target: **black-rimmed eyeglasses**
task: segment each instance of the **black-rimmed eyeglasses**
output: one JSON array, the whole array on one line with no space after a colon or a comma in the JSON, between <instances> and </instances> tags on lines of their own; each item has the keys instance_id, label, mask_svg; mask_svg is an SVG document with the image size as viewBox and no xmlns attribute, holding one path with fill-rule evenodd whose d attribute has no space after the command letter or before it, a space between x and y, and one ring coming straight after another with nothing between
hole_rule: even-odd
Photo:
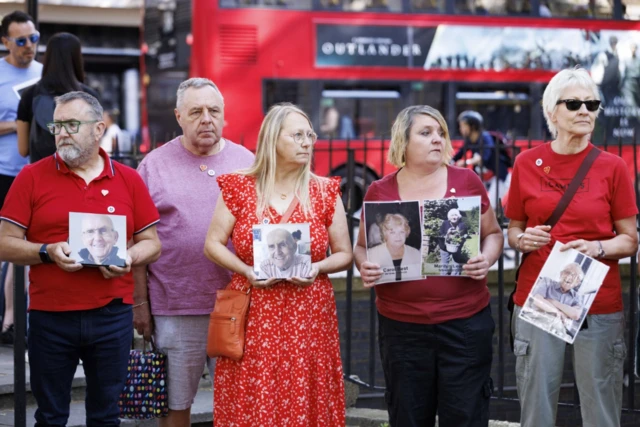
<instances>
[{"instance_id":1,"label":"black-rimmed eyeglasses","mask_svg":"<svg viewBox=\"0 0 640 427\"><path fill-rule=\"evenodd\" d=\"M584 103L588 111L593 112L597 111L599 109L601 102L600 100L585 100L585 101L573 99L565 99L563 100L558 100L556 104L557 105L564 103L569 111L578 111L581 107Z\"/></svg>"},{"instance_id":2,"label":"black-rimmed eyeglasses","mask_svg":"<svg viewBox=\"0 0 640 427\"><path fill-rule=\"evenodd\" d=\"M27 36L17 38L5 37L6 39L11 41L15 43L18 47L24 47L26 44L28 39L32 44L35 44L39 42L40 38L40 34L37 32Z\"/></svg>"},{"instance_id":3,"label":"black-rimmed eyeglasses","mask_svg":"<svg viewBox=\"0 0 640 427\"><path fill-rule=\"evenodd\" d=\"M72 120L67 121L56 121L47 123L47 127L49 131L52 135L59 135L63 127L65 128L68 134L75 134L79 132L79 127L83 124L97 123L99 120L84 121Z\"/></svg>"}]
</instances>

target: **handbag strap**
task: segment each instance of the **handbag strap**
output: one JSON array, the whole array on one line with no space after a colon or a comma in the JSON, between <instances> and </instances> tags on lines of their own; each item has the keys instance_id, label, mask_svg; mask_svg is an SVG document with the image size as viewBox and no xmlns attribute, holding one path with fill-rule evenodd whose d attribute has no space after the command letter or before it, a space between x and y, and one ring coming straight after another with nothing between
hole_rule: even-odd
<instances>
[{"instance_id":1,"label":"handbag strap","mask_svg":"<svg viewBox=\"0 0 640 427\"><path fill-rule=\"evenodd\" d=\"M289 206L286 212L284 213L279 222L281 224L286 223L289 219L298 205L300 203L299 202L298 198L294 196L294 197Z\"/></svg>"},{"instance_id":2,"label":"handbag strap","mask_svg":"<svg viewBox=\"0 0 640 427\"><path fill-rule=\"evenodd\" d=\"M583 160L576 174L565 191L552 214L544 224L548 225L552 227L558 222L573 198L596 158L601 154L600 150L594 146Z\"/></svg>"},{"instance_id":3,"label":"handbag strap","mask_svg":"<svg viewBox=\"0 0 640 427\"><path fill-rule=\"evenodd\" d=\"M601 154L601 150L594 146L583 160L576 174L565 191L549 219L543 223L552 227L555 226L565 211L591 167L596 158ZM522 266L525 260L530 253L529 252L522 255L521 261L516 273L516 282L519 275L520 266Z\"/></svg>"}]
</instances>

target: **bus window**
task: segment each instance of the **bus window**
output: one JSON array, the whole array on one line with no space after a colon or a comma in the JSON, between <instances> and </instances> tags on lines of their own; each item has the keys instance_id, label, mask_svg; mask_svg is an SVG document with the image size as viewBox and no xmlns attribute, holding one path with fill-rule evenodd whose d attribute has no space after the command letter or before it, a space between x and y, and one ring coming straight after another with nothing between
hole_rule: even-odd
<instances>
[{"instance_id":1,"label":"bus window","mask_svg":"<svg viewBox=\"0 0 640 427\"><path fill-rule=\"evenodd\" d=\"M640 5L637 0L622 0L622 14L624 19L631 20L640 20Z\"/></svg>"},{"instance_id":2,"label":"bus window","mask_svg":"<svg viewBox=\"0 0 640 427\"><path fill-rule=\"evenodd\" d=\"M356 139L389 138L391 127L402 106L400 90L396 88L383 89L377 88L365 89L337 88L327 88L322 91L322 96L320 101L319 134L321 138Z\"/></svg>"},{"instance_id":3,"label":"bus window","mask_svg":"<svg viewBox=\"0 0 640 427\"><path fill-rule=\"evenodd\" d=\"M515 1L511 0L497 0L493 1L481 0L454 0L454 9L456 13L472 14L477 15L486 15L490 14L503 15L507 14L514 15L530 15L529 1L519 0Z\"/></svg>"},{"instance_id":4,"label":"bus window","mask_svg":"<svg viewBox=\"0 0 640 427\"><path fill-rule=\"evenodd\" d=\"M225 8L240 8L244 7L273 8L293 9L310 10L312 7L312 0L220 0L220 7Z\"/></svg>"},{"instance_id":5,"label":"bus window","mask_svg":"<svg viewBox=\"0 0 640 427\"><path fill-rule=\"evenodd\" d=\"M428 105L436 109L445 115L444 99L446 99L445 84L438 82L413 82L411 85L410 100L410 105Z\"/></svg>"},{"instance_id":6,"label":"bus window","mask_svg":"<svg viewBox=\"0 0 640 427\"><path fill-rule=\"evenodd\" d=\"M344 9L348 11L352 11L389 12L402 12L402 0L344 0ZM333 0L324 0L328 2Z\"/></svg>"},{"instance_id":7,"label":"bus window","mask_svg":"<svg viewBox=\"0 0 640 427\"><path fill-rule=\"evenodd\" d=\"M410 4L411 4L412 11L422 13L443 13L445 10L444 4L444 0L411 0Z\"/></svg>"},{"instance_id":8,"label":"bus window","mask_svg":"<svg viewBox=\"0 0 640 427\"><path fill-rule=\"evenodd\" d=\"M551 1L541 2L541 6L544 2L549 10L551 16L556 17L588 18L611 19L613 14L612 3L607 0L558 0L556 1Z\"/></svg>"},{"instance_id":9,"label":"bus window","mask_svg":"<svg viewBox=\"0 0 640 427\"><path fill-rule=\"evenodd\" d=\"M531 111L531 102L527 87L496 90L480 89L472 87L464 87L460 85L456 94L456 117L465 110L475 110L483 116L485 130L500 131L512 139L521 138L526 138L530 136ZM456 129L451 130L452 134L459 135L456 122Z\"/></svg>"},{"instance_id":10,"label":"bus window","mask_svg":"<svg viewBox=\"0 0 640 427\"><path fill-rule=\"evenodd\" d=\"M264 101L263 110L265 114L272 105L283 102L289 102L298 106L309 115L312 111L311 90L311 82L307 81L287 80L266 80L264 83Z\"/></svg>"}]
</instances>

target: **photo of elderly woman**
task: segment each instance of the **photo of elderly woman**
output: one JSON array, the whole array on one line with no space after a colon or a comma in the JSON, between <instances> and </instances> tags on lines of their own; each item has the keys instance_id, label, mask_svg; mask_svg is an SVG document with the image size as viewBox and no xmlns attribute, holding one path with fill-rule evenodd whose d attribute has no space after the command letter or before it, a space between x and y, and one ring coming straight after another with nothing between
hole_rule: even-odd
<instances>
[{"instance_id":1,"label":"photo of elderly woman","mask_svg":"<svg viewBox=\"0 0 640 427\"><path fill-rule=\"evenodd\" d=\"M421 251L420 204L417 200L409 202L390 202L374 203L366 202L364 208L365 229L367 233L366 238L368 260L379 264L384 273L376 284L419 279L423 277L421 273Z\"/></svg>"},{"instance_id":2,"label":"photo of elderly woman","mask_svg":"<svg viewBox=\"0 0 640 427\"><path fill-rule=\"evenodd\" d=\"M557 242L535 283L519 315L521 319L567 342L572 344L581 328L591 305L610 267L573 249L564 252L560 252L561 243Z\"/></svg>"},{"instance_id":3,"label":"photo of elderly woman","mask_svg":"<svg viewBox=\"0 0 640 427\"><path fill-rule=\"evenodd\" d=\"M452 198L424 201L423 242L422 257L423 255L422 274L432 276L459 276L464 274L462 267L469 259L477 255L480 250L479 242L480 230L480 197Z\"/></svg>"}]
</instances>

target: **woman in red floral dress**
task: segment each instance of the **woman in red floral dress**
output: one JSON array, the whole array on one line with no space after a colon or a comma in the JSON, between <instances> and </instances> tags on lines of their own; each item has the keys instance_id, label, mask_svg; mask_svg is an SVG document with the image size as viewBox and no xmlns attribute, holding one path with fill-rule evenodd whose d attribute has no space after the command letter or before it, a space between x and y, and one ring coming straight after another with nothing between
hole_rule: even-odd
<instances>
[{"instance_id":1,"label":"woman in red floral dress","mask_svg":"<svg viewBox=\"0 0 640 427\"><path fill-rule=\"evenodd\" d=\"M344 270L351 266L352 252L344 209L340 198L339 181L318 177L309 171L315 138L309 117L292 104L280 104L271 108L261 126L255 163L249 170L218 177L221 192L206 239L205 252L208 258L233 272L232 287L237 290L249 284L253 286L246 331L245 352L242 360L237 362L223 357L218 358L215 378L214 425L222 427L304 427L328 426L336 427L345 426L345 405L336 308L332 285L326 274ZM278 223L296 197L299 202L288 223L310 223L312 269L310 277L258 280L254 272L252 227L257 224ZM226 245L230 236L236 252L232 253ZM332 255L326 256L329 247Z\"/></svg>"}]
</instances>

